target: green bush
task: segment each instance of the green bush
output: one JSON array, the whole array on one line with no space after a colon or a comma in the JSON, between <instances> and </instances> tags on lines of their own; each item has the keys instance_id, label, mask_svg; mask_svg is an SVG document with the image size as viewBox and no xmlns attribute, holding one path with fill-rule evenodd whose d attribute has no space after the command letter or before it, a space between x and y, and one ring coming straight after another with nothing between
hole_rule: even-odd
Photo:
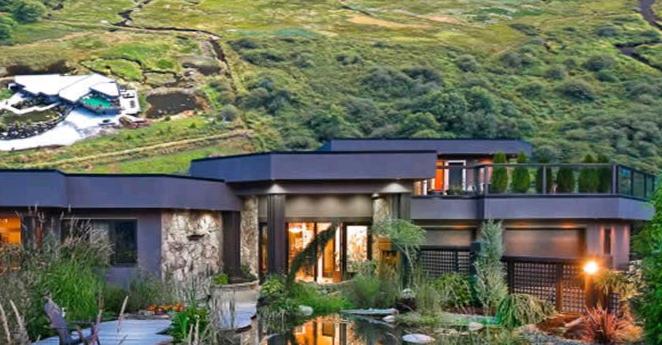
<instances>
[{"instance_id":1,"label":"green bush","mask_svg":"<svg viewBox=\"0 0 662 345\"><path fill-rule=\"evenodd\" d=\"M129 298L127 304L127 311L134 312L145 309L151 305L158 305L171 304L177 301L172 285L151 274L143 272L141 272L133 278L129 284L128 292Z\"/></svg>"},{"instance_id":2,"label":"green bush","mask_svg":"<svg viewBox=\"0 0 662 345\"><path fill-rule=\"evenodd\" d=\"M530 82L523 85L517 89L518 92L524 96L528 98L537 98L543 95L545 87L543 86L545 85L540 82L534 81L535 82Z\"/></svg>"},{"instance_id":3,"label":"green bush","mask_svg":"<svg viewBox=\"0 0 662 345\"><path fill-rule=\"evenodd\" d=\"M376 271L364 270L356 274L347 284L343 291L344 297L354 306L360 308L384 308L393 307L400 294L400 287L398 274L391 268L381 263Z\"/></svg>"},{"instance_id":4,"label":"green bush","mask_svg":"<svg viewBox=\"0 0 662 345\"><path fill-rule=\"evenodd\" d=\"M27 23L31 23L40 20L42 16L46 13L47 9L40 1L34 0L21 0L14 5L12 10L12 14L15 19L20 22Z\"/></svg>"},{"instance_id":5,"label":"green bush","mask_svg":"<svg viewBox=\"0 0 662 345\"><path fill-rule=\"evenodd\" d=\"M530 187L531 183L530 173L527 166L518 166L514 168L512 175L512 181L511 188L513 192L518 193L527 193ZM517 164L525 164L527 161L526 155L521 151L517 158Z\"/></svg>"},{"instance_id":6,"label":"green bush","mask_svg":"<svg viewBox=\"0 0 662 345\"><path fill-rule=\"evenodd\" d=\"M461 308L469 306L471 304L472 298L470 281L468 276L457 273L446 273L434 280L434 285L439 295L442 308Z\"/></svg>"},{"instance_id":7,"label":"green bush","mask_svg":"<svg viewBox=\"0 0 662 345\"><path fill-rule=\"evenodd\" d=\"M614 65L615 61L611 56L607 55L594 55L589 58L583 65L585 69L595 72L612 67Z\"/></svg>"},{"instance_id":8,"label":"green bush","mask_svg":"<svg viewBox=\"0 0 662 345\"><path fill-rule=\"evenodd\" d=\"M260 293L260 297L268 301L275 301L284 297L287 295L286 287L285 282L285 277L276 275L270 275L261 286Z\"/></svg>"},{"instance_id":9,"label":"green bush","mask_svg":"<svg viewBox=\"0 0 662 345\"><path fill-rule=\"evenodd\" d=\"M554 311L552 306L531 295L514 293L504 298L497 309L496 318L497 322L507 329L513 329L525 325L538 323L542 321Z\"/></svg>"},{"instance_id":10,"label":"green bush","mask_svg":"<svg viewBox=\"0 0 662 345\"><path fill-rule=\"evenodd\" d=\"M558 169L557 176L556 175L557 190L555 190L559 193L571 193L575 192L576 185L576 181L573 169L569 167L562 167Z\"/></svg>"},{"instance_id":11,"label":"green bush","mask_svg":"<svg viewBox=\"0 0 662 345\"><path fill-rule=\"evenodd\" d=\"M582 193L594 193L598 191L599 183L600 183L599 179L598 172L595 168L582 167L579 173L578 180L578 191ZM594 159L589 153L584 157L583 163L589 163L587 164L595 163Z\"/></svg>"},{"instance_id":12,"label":"green bush","mask_svg":"<svg viewBox=\"0 0 662 345\"><path fill-rule=\"evenodd\" d=\"M226 104L221 108L219 116L224 121L232 121L236 119L239 114L239 111L234 105L230 104Z\"/></svg>"},{"instance_id":13,"label":"green bush","mask_svg":"<svg viewBox=\"0 0 662 345\"><path fill-rule=\"evenodd\" d=\"M545 72L545 76L547 79L556 80L564 80L567 75L567 73L565 67L561 65L556 65L558 66L553 66L546 70Z\"/></svg>"},{"instance_id":14,"label":"green bush","mask_svg":"<svg viewBox=\"0 0 662 345\"><path fill-rule=\"evenodd\" d=\"M13 32L14 28L16 25L15 21L10 17L8 16L4 16L0 15L0 41L7 41L11 39Z\"/></svg>"},{"instance_id":15,"label":"green bush","mask_svg":"<svg viewBox=\"0 0 662 345\"><path fill-rule=\"evenodd\" d=\"M490 193L503 193L507 190L508 182L508 172L506 167L498 166L494 166L492 174L490 188ZM495 155L494 160L494 164L502 164L507 162L506 156L504 152L500 152Z\"/></svg>"},{"instance_id":16,"label":"green bush","mask_svg":"<svg viewBox=\"0 0 662 345\"><path fill-rule=\"evenodd\" d=\"M657 345L662 344L662 302L662 249L662 206L662 189L658 188L652 200L655 210L653 218L642 230L635 238L634 244L634 248L637 254L641 256L641 272L643 283L642 295L640 299L642 303L637 304L637 313L641 316L643 320L646 339L646 344Z\"/></svg>"},{"instance_id":17,"label":"green bush","mask_svg":"<svg viewBox=\"0 0 662 345\"><path fill-rule=\"evenodd\" d=\"M570 80L563 83L558 89L561 94L570 99L578 101L591 101L596 100L597 96L591 85L585 81L581 80Z\"/></svg>"},{"instance_id":18,"label":"green bush","mask_svg":"<svg viewBox=\"0 0 662 345\"><path fill-rule=\"evenodd\" d=\"M216 275L212 277L214 284L221 286L229 284L229 276L225 273L221 273Z\"/></svg>"},{"instance_id":19,"label":"green bush","mask_svg":"<svg viewBox=\"0 0 662 345\"><path fill-rule=\"evenodd\" d=\"M493 314L502 301L508 294L508 287L505 278L505 273L503 265L501 261L504 251L503 244L503 231L502 224L490 220L482 224L480 234L481 248L474 266L476 270L474 289L477 300L480 302L487 314Z\"/></svg>"},{"instance_id":20,"label":"green bush","mask_svg":"<svg viewBox=\"0 0 662 345\"><path fill-rule=\"evenodd\" d=\"M463 55L460 55L456 60L457 67L464 72L477 72L480 70L480 66L474 56L467 54Z\"/></svg>"},{"instance_id":21,"label":"green bush","mask_svg":"<svg viewBox=\"0 0 662 345\"><path fill-rule=\"evenodd\" d=\"M201 307L189 306L184 310L175 314L176 315L172 318L172 322L168 333L173 337L176 343L184 343L190 334L198 334L204 331L209 323L208 313L209 314L207 309Z\"/></svg>"},{"instance_id":22,"label":"green bush","mask_svg":"<svg viewBox=\"0 0 662 345\"><path fill-rule=\"evenodd\" d=\"M311 307L314 311L314 315L324 315L332 313L337 313L344 309L348 309L352 307L352 304L338 291L328 291L325 287L316 286L315 284L297 283L292 286L289 292L291 296L293 303L297 305L303 305Z\"/></svg>"},{"instance_id":23,"label":"green bush","mask_svg":"<svg viewBox=\"0 0 662 345\"><path fill-rule=\"evenodd\" d=\"M128 292L124 289L120 287L110 284L106 284L103 289L102 309L106 312L110 313L116 316L121 312L122 306L125 299L128 295Z\"/></svg>"}]
</instances>

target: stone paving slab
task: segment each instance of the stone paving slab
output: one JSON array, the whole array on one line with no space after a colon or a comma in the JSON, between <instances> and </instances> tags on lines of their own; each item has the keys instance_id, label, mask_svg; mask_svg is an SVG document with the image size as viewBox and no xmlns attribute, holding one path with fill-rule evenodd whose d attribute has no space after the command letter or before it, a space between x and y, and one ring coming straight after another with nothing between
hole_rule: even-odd
<instances>
[{"instance_id":1,"label":"stone paving slab","mask_svg":"<svg viewBox=\"0 0 662 345\"><path fill-rule=\"evenodd\" d=\"M169 344L174 340L170 336L159 334L165 331L170 325L170 320L123 320L118 332L118 321L104 322L100 324L100 342L104 345L154 345ZM34 345L59 345L59 341L57 337L53 337L34 343ZM89 334L89 328L83 331L84 335Z\"/></svg>"}]
</instances>

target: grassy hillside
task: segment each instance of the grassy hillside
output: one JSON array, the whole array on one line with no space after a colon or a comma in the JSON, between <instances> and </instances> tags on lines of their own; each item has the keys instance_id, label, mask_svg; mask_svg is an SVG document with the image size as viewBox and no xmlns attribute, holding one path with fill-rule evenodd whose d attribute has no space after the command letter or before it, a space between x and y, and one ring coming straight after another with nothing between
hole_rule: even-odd
<instances>
[{"instance_id":1,"label":"grassy hillside","mask_svg":"<svg viewBox=\"0 0 662 345\"><path fill-rule=\"evenodd\" d=\"M17 25L10 41L0 48L0 66L24 65L42 71L64 59L73 71L95 70L110 73L147 91L167 85L171 79L180 80L178 87L192 88L203 101L196 119L164 121L153 128L123 132L112 137L92 139L69 148L0 154L0 159L6 166L56 166L71 170L134 171L152 168L161 171L177 171L191 157L274 148L313 148L326 138L347 136L482 137L526 138L536 144L536 157L577 162L588 152L605 154L618 161L656 172L662 165L662 98L662 47L659 30L642 18L634 0L575 1L571 0L379 1L375 0L317 1L173 0L65 0L63 8L54 10L37 23ZM147 144L128 139L118 145L116 138L137 137L150 144L173 141L190 136L190 130L200 137L245 131L234 143L199 141L127 154L111 155L95 163L57 160L75 156L82 150L101 154ZM215 58L222 64L218 73L187 78L187 66L207 64ZM219 117L234 121L229 125L219 125ZM198 121L194 130L187 121ZM169 127L168 135L158 130Z\"/></svg>"}]
</instances>

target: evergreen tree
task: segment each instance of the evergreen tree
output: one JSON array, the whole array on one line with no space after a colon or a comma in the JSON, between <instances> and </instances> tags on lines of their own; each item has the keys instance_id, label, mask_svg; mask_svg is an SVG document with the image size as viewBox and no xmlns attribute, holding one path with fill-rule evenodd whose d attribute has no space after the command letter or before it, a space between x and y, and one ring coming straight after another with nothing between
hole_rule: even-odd
<instances>
[{"instance_id":1,"label":"evergreen tree","mask_svg":"<svg viewBox=\"0 0 662 345\"><path fill-rule=\"evenodd\" d=\"M599 183L598 176L598 171L593 167L583 167L580 171L578 179L578 191L582 193L593 193L597 192ZM595 162L594 158L589 154L584 157L583 163L591 164Z\"/></svg>"},{"instance_id":2,"label":"evergreen tree","mask_svg":"<svg viewBox=\"0 0 662 345\"><path fill-rule=\"evenodd\" d=\"M491 179L490 192L495 193L503 193L507 190L508 182L508 175L507 168L502 166L494 166ZM506 156L504 152L500 152L495 155L494 160L494 164L503 164L507 162Z\"/></svg>"},{"instance_id":3,"label":"evergreen tree","mask_svg":"<svg viewBox=\"0 0 662 345\"><path fill-rule=\"evenodd\" d=\"M46 13L47 9L45 5L39 1L35 0L18 0L12 9L12 14L15 19L20 22L26 23L30 23L38 21L42 16Z\"/></svg>"},{"instance_id":4,"label":"evergreen tree","mask_svg":"<svg viewBox=\"0 0 662 345\"><path fill-rule=\"evenodd\" d=\"M599 193L607 193L611 192L612 184L612 169L609 167L602 167L598 168L597 175L598 182L597 191ZM598 155L597 162L606 164L611 162L605 155Z\"/></svg>"},{"instance_id":5,"label":"evergreen tree","mask_svg":"<svg viewBox=\"0 0 662 345\"><path fill-rule=\"evenodd\" d=\"M489 220L482 224L480 232L481 249L474 265L476 272L475 283L474 288L476 293L476 297L483 306L488 314L493 314L496 309L501 302L508 294L508 288L505 276L504 264L500 261L504 253L503 240L503 230L502 223Z\"/></svg>"},{"instance_id":6,"label":"evergreen tree","mask_svg":"<svg viewBox=\"0 0 662 345\"><path fill-rule=\"evenodd\" d=\"M575 190L576 182L573 169L569 167L562 167L558 170L556 179L557 185L557 193L573 193Z\"/></svg>"},{"instance_id":7,"label":"evergreen tree","mask_svg":"<svg viewBox=\"0 0 662 345\"><path fill-rule=\"evenodd\" d=\"M512 176L511 188L513 192L518 193L527 193L530 187L531 181L530 175L527 166L517 166L514 170ZM517 164L524 164L528 161L526 155L522 152L520 152L517 158Z\"/></svg>"}]
</instances>

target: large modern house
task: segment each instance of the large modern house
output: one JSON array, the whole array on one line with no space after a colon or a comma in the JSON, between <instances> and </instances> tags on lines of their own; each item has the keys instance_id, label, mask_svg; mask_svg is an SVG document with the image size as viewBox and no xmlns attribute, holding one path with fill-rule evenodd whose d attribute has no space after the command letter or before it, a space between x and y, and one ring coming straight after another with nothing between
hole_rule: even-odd
<instances>
[{"instance_id":1,"label":"large modern house","mask_svg":"<svg viewBox=\"0 0 662 345\"><path fill-rule=\"evenodd\" d=\"M322 252L318 264L299 273L299 279L321 282L337 282L350 275L361 261L391 254L389 245L371 235L371 225L389 218L406 218L425 228L427 239L419 260L430 274L469 270L469 247L483 221L491 219L503 221L510 287L537 281L537 291L562 280L573 282L577 262L589 257L606 258L605 264L615 268L627 267L630 257L630 235L634 226L651 218L654 211L647 201L655 189L656 177L619 164L493 164L493 156L500 151L511 158L522 152L530 156L532 145L520 140L352 139L332 140L316 151L260 153L194 160L188 176L69 174L54 170L0 170L0 241L27 244L38 242L49 231L60 237L71 227L71 220L87 220L109 238L115 247L109 279L123 284L140 269L175 279L221 271L236 271L243 265L259 276L286 271L289 263L318 233L332 226L340 227L335 239ZM527 189L494 189L492 178L498 170L512 181L514 169L526 168L531 180ZM601 186L588 190L577 183L585 169L601 176ZM571 190L558 185L557 177L564 168L574 180ZM39 216L27 209L37 207Z\"/></svg>"}]
</instances>

